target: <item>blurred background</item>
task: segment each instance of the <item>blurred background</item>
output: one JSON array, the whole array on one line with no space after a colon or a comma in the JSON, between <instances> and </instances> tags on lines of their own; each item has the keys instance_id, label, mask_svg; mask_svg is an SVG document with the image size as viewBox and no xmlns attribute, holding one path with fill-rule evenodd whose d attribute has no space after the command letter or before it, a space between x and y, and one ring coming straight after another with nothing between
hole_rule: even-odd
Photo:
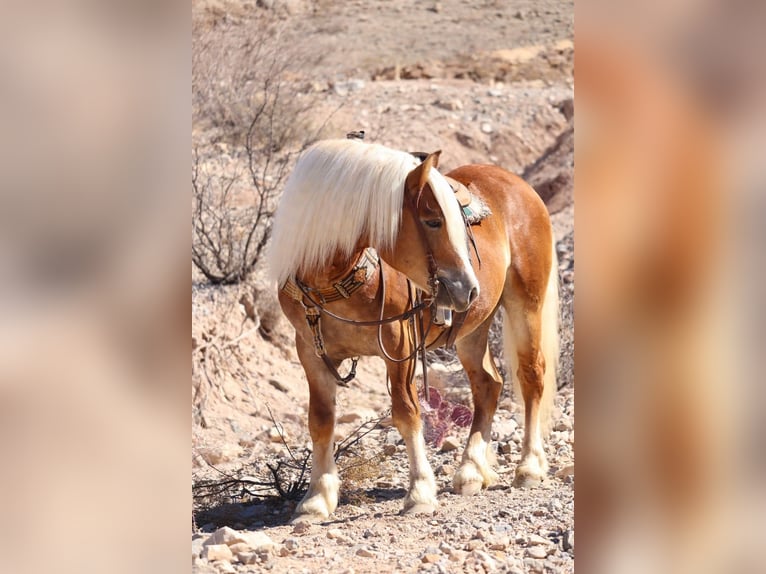
<instances>
[{"instance_id":1,"label":"blurred background","mask_svg":"<svg viewBox=\"0 0 766 574\"><path fill-rule=\"evenodd\" d=\"M189 453L189 338L190 330L188 173L191 61L188 4L119 2L66 2L5 2L0 9L0 164L3 176L0 198L0 441L3 459L0 496L3 569L16 572L49 570L52 555L58 572L184 571L188 566L191 489ZM577 302L576 402L578 406L576 520L579 541L575 564L584 572L764 572L764 392L757 369L763 348L764 202L764 3L755 1L685 0L672 2L576 2L575 60L577 252L581 268Z\"/></svg>"},{"instance_id":2,"label":"blurred background","mask_svg":"<svg viewBox=\"0 0 766 574\"><path fill-rule=\"evenodd\" d=\"M760 548L764 533L763 390L757 371L762 339L763 302L761 297L764 164L763 160L764 94L763 36L756 30L764 15L764 3L707 1L630 3L578 2L576 8L576 235L580 272L577 304L576 400L580 433L577 447L576 523L580 542L576 565L588 572L761 572L765 566Z\"/></svg>"}]
</instances>

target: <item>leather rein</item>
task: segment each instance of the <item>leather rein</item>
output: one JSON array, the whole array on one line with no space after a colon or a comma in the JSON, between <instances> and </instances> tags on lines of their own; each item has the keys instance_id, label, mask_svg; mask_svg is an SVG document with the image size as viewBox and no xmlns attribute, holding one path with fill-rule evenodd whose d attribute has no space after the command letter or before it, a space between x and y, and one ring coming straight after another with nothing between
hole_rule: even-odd
<instances>
[{"instance_id":1,"label":"leather rein","mask_svg":"<svg viewBox=\"0 0 766 574\"><path fill-rule=\"evenodd\" d=\"M411 280L407 278L408 296L408 308L402 313L385 318L386 287L383 267L379 255L375 254L375 263L378 267L381 293L381 306L378 320L363 321L340 316L326 308L326 304L343 298L347 299L367 281L368 265L372 260L369 248L365 250L356 265L346 277L325 289L312 288L296 278L287 282L282 288L303 306L307 322L312 334L316 357L321 358L340 386L347 386L355 377L359 357L351 357L352 365L346 377L340 374L332 359L327 355L321 329L321 318L323 314L336 320L359 327L376 326L378 347L385 358L397 364L416 359L419 352L422 364L425 399L429 401L429 391L427 379L427 339L434 321L430 322L426 330L424 326L423 311L435 303L439 287L438 272L435 259L426 239L426 232L417 215L419 196L410 204L416 215L417 227L421 242L426 248L431 296L425 299L421 290L412 288ZM396 358L390 355L383 344L382 325L405 320L409 321L411 338L414 343L414 350L404 358ZM444 333L448 333L446 342L448 346L453 343L466 316L462 312L451 327L440 335L432 345L436 344ZM478 257L478 251L469 225L461 208L469 239ZM415 368L410 371L410 384L414 378ZM319 295L320 301L316 300L313 294Z\"/></svg>"},{"instance_id":2,"label":"leather rein","mask_svg":"<svg viewBox=\"0 0 766 574\"><path fill-rule=\"evenodd\" d=\"M321 316L325 315L336 320L359 327L377 327L377 342L383 356L390 361L400 363L412 360L420 353L423 364L424 373L427 373L426 364L426 341L432 325L424 328L423 311L432 304L433 298L424 299L419 289L413 297L413 290L410 280L407 278L408 292L408 307L404 312L384 318L386 297L386 284L382 262L376 253L376 264L378 268L381 296L381 302L379 318L375 320L359 320L341 316L327 309L326 301L322 302L315 298L318 290L308 286L296 278L293 284L302 296L296 297L289 282L283 288L304 306L307 322L312 332L315 354L321 358L340 386L346 386L355 378L357 364L359 357L352 357L352 365L346 377L341 375L327 354L321 329ZM402 358L395 358L387 351L383 342L382 327L387 324L405 320L409 321L411 337L415 344L413 352ZM424 374L424 383L427 398L427 374ZM358 282L354 291L363 284ZM411 380L414 375L414 368L411 373ZM361 257L370 257L367 253ZM358 271L358 265L352 272Z\"/></svg>"},{"instance_id":3,"label":"leather rein","mask_svg":"<svg viewBox=\"0 0 766 574\"><path fill-rule=\"evenodd\" d=\"M321 330L321 318L322 314L342 322L360 327L367 326L377 326L377 340L379 348L384 357L390 361L400 363L416 359L419 352L422 360L425 398L429 399L427 377L426 340L433 323L429 324L428 329L424 329L423 311L434 303L438 292L439 284L437 276L438 269L431 250L426 240L426 233L422 223L416 215L415 219L422 244L426 246L429 276L428 283L432 295L425 300L421 291L417 289L414 298L411 281L407 278L408 294L408 308L402 313L389 317L384 317L386 298L386 286L382 262L376 252L376 262L379 272L381 296L381 305L379 319L363 321L340 316L327 309L325 304L341 297L333 297L333 289L344 298L349 298L353 292L366 282L366 271L363 282L359 280L362 268L362 260L370 258L369 249L365 250L357 264L345 278L334 284L330 290L319 290L309 287L297 278L287 282L283 288L304 307L307 323L311 330L316 356L321 358L340 386L347 386L355 377L359 357L352 357L352 365L348 374L342 377L334 363L327 354ZM384 348L382 330L383 325L404 320L409 321L411 338L414 343L414 350L404 358L395 358ZM318 301L312 296L312 292L318 293L323 301ZM417 215L417 200L410 205ZM415 369L410 372L410 383L414 377ZM352 276L354 281L348 282ZM300 297L294 288L300 292Z\"/></svg>"}]
</instances>

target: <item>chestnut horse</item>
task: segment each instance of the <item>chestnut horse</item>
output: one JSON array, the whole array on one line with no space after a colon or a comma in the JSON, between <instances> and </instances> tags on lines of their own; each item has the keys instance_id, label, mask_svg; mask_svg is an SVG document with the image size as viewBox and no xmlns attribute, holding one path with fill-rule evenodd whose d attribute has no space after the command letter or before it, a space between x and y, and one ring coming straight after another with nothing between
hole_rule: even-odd
<instances>
[{"instance_id":1,"label":"chestnut horse","mask_svg":"<svg viewBox=\"0 0 766 574\"><path fill-rule=\"evenodd\" d=\"M448 177L466 186L492 213L471 229L471 240L451 184L437 170L439 152L428 155L422 163L410 154L378 145L349 140L326 140L313 145L300 158L288 180L275 217L269 260L271 274L280 287L279 300L284 312L295 328L297 352L308 379L310 394L308 422L314 449L309 490L296 509L296 519L326 518L337 508L340 483L333 455L336 393L340 377L337 370L344 359L358 355L383 357L390 381L393 422L405 441L410 467L410 484L404 503L404 512L433 512L437 505L437 488L427 457L414 378L415 360L401 360L414 355L421 338L431 348L452 340L470 382L474 404L474 418L461 463L453 478L454 491L471 495L497 481L489 457L491 425L503 383L488 348L488 335L494 314L500 306L506 312L503 333L506 361L525 404L525 437L513 485L530 486L545 478L548 468L543 446L556 386L555 376L558 354L558 280L554 240L546 207L531 187L515 175L493 165L467 165L448 173ZM448 308L463 320L455 336L446 325L430 324L427 330L413 329L410 317L418 311L429 324ZM425 304L413 304L413 284L425 294Z\"/></svg>"}]
</instances>

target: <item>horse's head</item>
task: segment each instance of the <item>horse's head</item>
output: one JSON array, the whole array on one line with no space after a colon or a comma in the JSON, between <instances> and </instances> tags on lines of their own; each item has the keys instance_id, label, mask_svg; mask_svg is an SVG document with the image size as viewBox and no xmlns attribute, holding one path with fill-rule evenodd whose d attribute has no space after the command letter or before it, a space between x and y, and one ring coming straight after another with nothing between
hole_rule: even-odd
<instances>
[{"instance_id":1,"label":"horse's head","mask_svg":"<svg viewBox=\"0 0 766 574\"><path fill-rule=\"evenodd\" d=\"M406 275L420 288L432 294L436 293L436 305L460 312L465 311L479 295L479 284L469 258L467 233L458 203L450 186L437 169L440 150L427 156L425 160L410 172L406 178L400 229L391 253L386 258L391 265Z\"/></svg>"}]
</instances>

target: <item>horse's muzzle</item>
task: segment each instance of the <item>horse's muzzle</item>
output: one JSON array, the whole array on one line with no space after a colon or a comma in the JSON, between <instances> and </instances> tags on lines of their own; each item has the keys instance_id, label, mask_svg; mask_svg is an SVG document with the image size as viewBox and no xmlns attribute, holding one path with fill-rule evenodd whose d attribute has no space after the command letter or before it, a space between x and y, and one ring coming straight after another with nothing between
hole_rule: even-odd
<instances>
[{"instance_id":1,"label":"horse's muzzle","mask_svg":"<svg viewBox=\"0 0 766 574\"><path fill-rule=\"evenodd\" d=\"M475 278L465 274L453 275L446 273L440 273L437 278L439 285L436 300L438 306L449 308L457 312L463 312L467 310L474 301L478 298L480 291L479 285Z\"/></svg>"}]
</instances>

